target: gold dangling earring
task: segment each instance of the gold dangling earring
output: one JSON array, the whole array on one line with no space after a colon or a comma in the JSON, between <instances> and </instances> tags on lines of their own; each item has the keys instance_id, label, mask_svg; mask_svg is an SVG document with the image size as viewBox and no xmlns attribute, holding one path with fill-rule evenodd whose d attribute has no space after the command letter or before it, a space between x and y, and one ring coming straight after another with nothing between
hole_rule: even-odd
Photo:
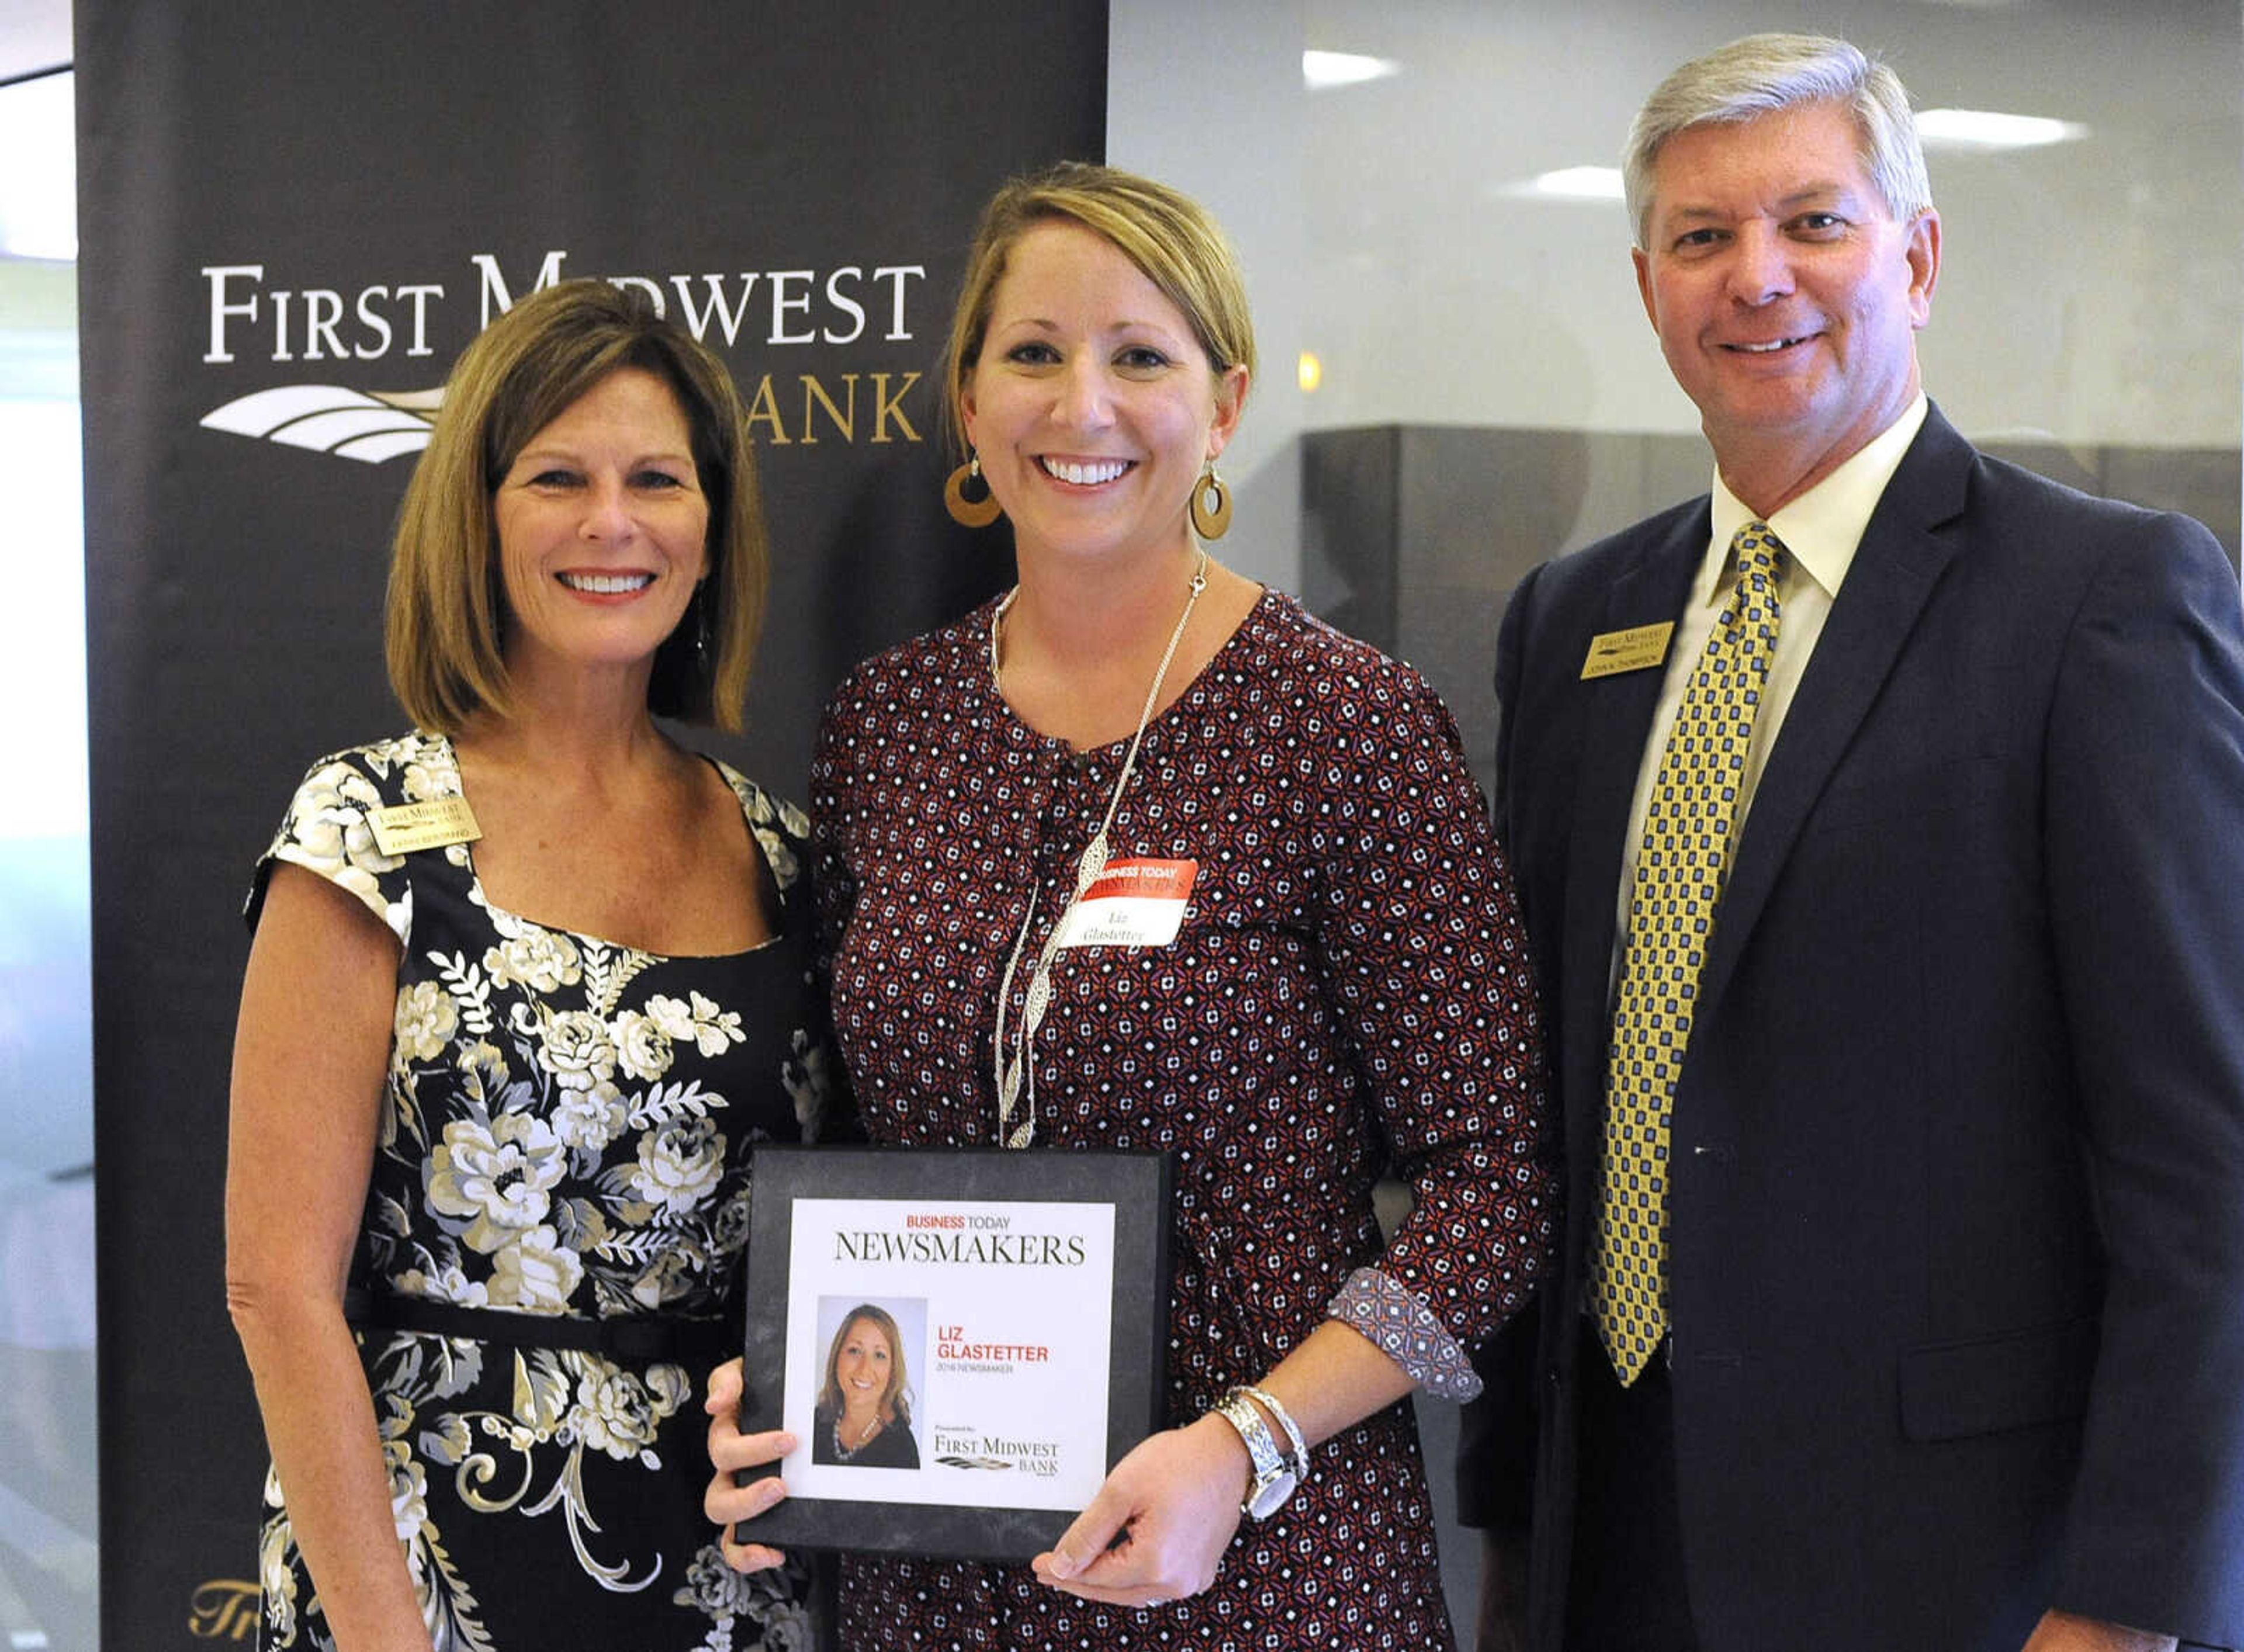
<instances>
[{"instance_id":1,"label":"gold dangling earring","mask_svg":"<svg viewBox=\"0 0 2244 1652\"><path fill-rule=\"evenodd\" d=\"M1234 500L1211 461L1195 484L1188 509L1194 531L1205 542L1220 539L1231 525Z\"/></svg>"},{"instance_id":2,"label":"gold dangling earring","mask_svg":"<svg viewBox=\"0 0 2244 1652\"><path fill-rule=\"evenodd\" d=\"M977 455L970 452L970 460L956 468L948 477L944 492L945 509L953 519L966 527L975 529L989 526L1001 513L1001 508L992 495L988 484L980 472Z\"/></svg>"}]
</instances>

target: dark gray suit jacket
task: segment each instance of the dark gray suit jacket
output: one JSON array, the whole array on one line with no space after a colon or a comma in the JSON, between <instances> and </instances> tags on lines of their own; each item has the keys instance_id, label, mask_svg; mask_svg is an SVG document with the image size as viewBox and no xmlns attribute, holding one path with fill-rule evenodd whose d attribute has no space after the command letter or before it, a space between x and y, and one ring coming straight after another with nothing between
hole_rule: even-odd
<instances>
[{"instance_id":1,"label":"dark gray suit jacket","mask_svg":"<svg viewBox=\"0 0 2244 1652\"><path fill-rule=\"evenodd\" d=\"M2199 524L2082 496L1975 452L1934 410L1881 500L1767 761L1724 894L1673 1118L1673 1414L1686 1567L1704 1645L1727 1652L2014 1651L2048 1605L2220 1645L2244 1641L2244 638L2235 575ZM1490 1389L1470 1426L1461 1479L1484 1520L1531 1471L1537 1645L1557 1647L1571 1520L1576 1328L1592 1228L1621 840L1662 673L1579 680L1592 636L1677 616L1711 531L1704 498L1535 571L1512 597L1499 642L1498 819L1536 953L1565 1121L1569 1200L1565 1249L1534 1330L1509 1331L1489 1357Z\"/></svg>"}]
</instances>

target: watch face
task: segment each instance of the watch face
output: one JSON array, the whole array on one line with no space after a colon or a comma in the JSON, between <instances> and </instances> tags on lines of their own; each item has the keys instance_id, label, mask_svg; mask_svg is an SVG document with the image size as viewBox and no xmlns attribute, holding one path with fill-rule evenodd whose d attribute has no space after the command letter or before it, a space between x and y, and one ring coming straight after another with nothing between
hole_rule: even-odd
<instances>
[{"instance_id":1,"label":"watch face","mask_svg":"<svg viewBox=\"0 0 2244 1652\"><path fill-rule=\"evenodd\" d=\"M1281 1470L1274 1474L1258 1479L1247 1503L1247 1513L1257 1520L1266 1520L1285 1504L1296 1488L1296 1478L1289 1472Z\"/></svg>"}]
</instances>

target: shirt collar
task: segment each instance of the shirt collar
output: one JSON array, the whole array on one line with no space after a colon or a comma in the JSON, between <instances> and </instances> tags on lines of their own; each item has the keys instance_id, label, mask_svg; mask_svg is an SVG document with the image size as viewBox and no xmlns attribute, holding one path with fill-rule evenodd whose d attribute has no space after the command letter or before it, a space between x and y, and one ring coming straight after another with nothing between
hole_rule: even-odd
<instances>
[{"instance_id":1,"label":"shirt collar","mask_svg":"<svg viewBox=\"0 0 2244 1652\"><path fill-rule=\"evenodd\" d=\"M1921 391L1900 416L1822 481L1768 518L1768 525L1796 563L1832 599L1836 597L1872 514L1925 418L1929 402ZM1728 490L1717 468L1712 488L1712 537L1692 594L1694 603L1714 606L1725 595L1729 545L1738 529L1754 519L1754 513Z\"/></svg>"}]
</instances>

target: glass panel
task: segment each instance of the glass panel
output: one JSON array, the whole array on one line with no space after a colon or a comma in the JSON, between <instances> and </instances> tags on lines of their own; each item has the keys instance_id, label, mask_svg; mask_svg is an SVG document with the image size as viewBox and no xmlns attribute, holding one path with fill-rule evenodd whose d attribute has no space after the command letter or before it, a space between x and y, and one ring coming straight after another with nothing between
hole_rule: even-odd
<instances>
[{"instance_id":1,"label":"glass panel","mask_svg":"<svg viewBox=\"0 0 2244 1652\"><path fill-rule=\"evenodd\" d=\"M66 72L0 88L0 152L16 159L0 173L0 447L16 484L7 574L17 592L17 620L0 654L0 703L14 708L15 755L0 796L0 1632L11 1649L96 1646L95 1307L83 531L76 333L72 78Z\"/></svg>"},{"instance_id":2,"label":"glass panel","mask_svg":"<svg viewBox=\"0 0 2244 1652\"><path fill-rule=\"evenodd\" d=\"M1671 68L1730 37L1788 23L1761 8L1686 7L1599 0L1557 8L1515 0L1315 0L1306 44L1383 64L1389 73L1308 94L1305 179L1309 239L1307 342L1323 370L1307 411L1312 429L1396 422L1696 433L1696 413L1669 379L1647 328L1626 254L1629 226L1596 169L1614 170L1634 106ZM1925 127L1933 193L1947 228L1943 281L1921 345L1928 388L1966 435L2031 433L2066 443L2236 445L2244 295L2236 251L2244 233L2244 121L2237 97L2238 8L2201 0L2121 10L2080 0L1971 4L1885 0L1818 11L1815 27L1849 37L1894 66L1922 112L1991 112L2062 124L2011 143L1945 113Z\"/></svg>"}]
</instances>

